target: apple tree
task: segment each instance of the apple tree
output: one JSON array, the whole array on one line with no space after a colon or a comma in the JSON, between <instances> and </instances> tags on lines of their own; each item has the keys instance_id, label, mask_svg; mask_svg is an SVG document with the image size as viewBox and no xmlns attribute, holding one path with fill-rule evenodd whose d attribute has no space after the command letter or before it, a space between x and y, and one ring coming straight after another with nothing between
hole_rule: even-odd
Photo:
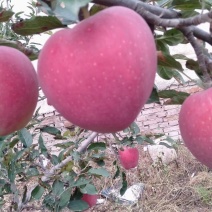
<instances>
[{"instance_id":1,"label":"apple tree","mask_svg":"<svg viewBox=\"0 0 212 212\"><path fill-rule=\"evenodd\" d=\"M212 169L212 133L211 129L212 117L212 93L211 86L212 58L207 46L212 44L211 30L212 16L212 0L190 0L186 1L178 0L154 0L150 1L126 0L45 0L30 1L28 5L29 13L13 11L13 1L1 1L0 22L1 31L0 46L0 202L0 207L7 211L40 210L60 211L65 208L71 211L82 211L94 206L100 193L95 186L95 180L109 177L114 179L119 177L123 183L119 193L124 194L127 188L126 171L137 166L139 157L139 153L134 144L154 143L154 134L150 137L142 133L134 121L145 104L154 102L160 104L160 99L165 99L167 104L183 104L179 116L179 124L183 140L193 155L201 162ZM199 78L194 82L204 90L194 95L173 90L158 91L154 84L156 72L163 79L168 80L175 78L178 83L184 84L184 68L179 60L184 60L187 68L193 70ZM64 133L55 127L49 126L38 127L43 120L39 115L39 110L35 105L44 98L66 119L76 126L72 132L68 130ZM105 151L112 146L110 140L104 139L105 135L111 137L115 144L114 153L117 159L111 164L116 170L113 175L105 168ZM175 54L171 51L171 47L179 45L191 44L196 55L196 60L183 54ZM53 134L55 140L60 139L61 143L56 145L59 149L56 155L48 149L43 133ZM49 33L49 38L43 46L33 42L33 37L38 34ZM203 23L208 23L208 33L197 26ZM35 71L31 61L38 60L38 64ZM48 160L48 166L43 163Z\"/></svg>"}]
</instances>

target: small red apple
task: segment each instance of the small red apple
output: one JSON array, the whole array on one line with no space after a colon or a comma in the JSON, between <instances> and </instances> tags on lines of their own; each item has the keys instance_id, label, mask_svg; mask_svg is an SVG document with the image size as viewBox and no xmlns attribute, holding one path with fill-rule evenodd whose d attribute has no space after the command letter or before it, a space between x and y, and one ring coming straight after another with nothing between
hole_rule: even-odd
<instances>
[{"instance_id":1,"label":"small red apple","mask_svg":"<svg viewBox=\"0 0 212 212\"><path fill-rule=\"evenodd\" d=\"M84 194L83 195L82 200L86 202L88 202L86 203L90 206L88 207L94 207L92 206L96 205L98 197L98 195Z\"/></svg>"},{"instance_id":2,"label":"small red apple","mask_svg":"<svg viewBox=\"0 0 212 212\"><path fill-rule=\"evenodd\" d=\"M30 60L21 52L13 48L9 47L1 46L0 49L0 136L4 136L9 134L24 127L30 120L36 107L37 102L38 98L38 83L36 73L32 64Z\"/></svg>"},{"instance_id":3,"label":"small red apple","mask_svg":"<svg viewBox=\"0 0 212 212\"><path fill-rule=\"evenodd\" d=\"M212 169L212 88L196 93L188 97L182 105L179 115L179 125L182 138L185 144L192 154L203 164L207 166Z\"/></svg>"},{"instance_id":4,"label":"small red apple","mask_svg":"<svg viewBox=\"0 0 212 212\"><path fill-rule=\"evenodd\" d=\"M122 151L121 148L118 152L118 156L121 164L126 170L128 170L132 168L135 168L138 164L139 156L139 152L137 148L128 147L124 147Z\"/></svg>"},{"instance_id":5,"label":"small red apple","mask_svg":"<svg viewBox=\"0 0 212 212\"><path fill-rule=\"evenodd\" d=\"M148 99L153 87L157 66L157 53L153 36L151 31L144 19L133 10L119 6L115 6L106 9L84 20L71 29L64 29L57 32L48 39L40 53L38 61L38 76L40 85L50 104L55 107L62 116L72 123L86 129L102 133L107 133L120 131L128 127L135 119Z\"/></svg>"}]
</instances>

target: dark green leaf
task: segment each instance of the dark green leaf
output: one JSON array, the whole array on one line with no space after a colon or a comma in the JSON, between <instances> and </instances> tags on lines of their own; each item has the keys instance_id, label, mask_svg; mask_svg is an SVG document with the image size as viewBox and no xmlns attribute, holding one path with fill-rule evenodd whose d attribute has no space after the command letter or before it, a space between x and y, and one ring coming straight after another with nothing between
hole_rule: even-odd
<instances>
[{"instance_id":1,"label":"dark green leaf","mask_svg":"<svg viewBox=\"0 0 212 212\"><path fill-rule=\"evenodd\" d=\"M36 167L32 167L34 168L29 168L26 173L27 175L27 176L31 177L34 176L38 176L40 174Z\"/></svg>"},{"instance_id":2,"label":"dark green leaf","mask_svg":"<svg viewBox=\"0 0 212 212\"><path fill-rule=\"evenodd\" d=\"M42 135L43 134L40 134L38 142L40 151L41 151L41 155L42 154L46 157L48 157L48 152L46 146L45 147L44 141Z\"/></svg>"},{"instance_id":3,"label":"dark green leaf","mask_svg":"<svg viewBox=\"0 0 212 212\"><path fill-rule=\"evenodd\" d=\"M17 22L12 25L12 30L16 33L20 35L25 36L37 34L54 29L64 27L64 26L56 17L50 16L34 16L32 18Z\"/></svg>"},{"instance_id":4,"label":"dark green leaf","mask_svg":"<svg viewBox=\"0 0 212 212\"><path fill-rule=\"evenodd\" d=\"M106 144L103 142L97 142L90 144L87 149L88 150L105 150L106 148Z\"/></svg>"},{"instance_id":5,"label":"dark green leaf","mask_svg":"<svg viewBox=\"0 0 212 212\"><path fill-rule=\"evenodd\" d=\"M158 40L162 40L160 41L164 42L170 46L174 46L180 43L182 43L183 39L184 41L184 37L182 33L182 32L176 29L171 29L167 31L161 36L159 36L155 39Z\"/></svg>"},{"instance_id":6,"label":"dark green leaf","mask_svg":"<svg viewBox=\"0 0 212 212\"><path fill-rule=\"evenodd\" d=\"M25 184L23 189L25 190L23 192L22 203L25 203L27 195L27 186Z\"/></svg>"},{"instance_id":7,"label":"dark green leaf","mask_svg":"<svg viewBox=\"0 0 212 212\"><path fill-rule=\"evenodd\" d=\"M30 147L32 145L33 141L32 135L30 133L26 128L21 129L23 130L18 131L18 135L20 139L20 140L23 144L24 147L27 148L25 147Z\"/></svg>"},{"instance_id":8,"label":"dark green leaf","mask_svg":"<svg viewBox=\"0 0 212 212\"><path fill-rule=\"evenodd\" d=\"M122 186L120 190L120 194L121 196L124 195L125 191L126 192L128 184L126 179L126 175L123 171L122 173Z\"/></svg>"},{"instance_id":9,"label":"dark green leaf","mask_svg":"<svg viewBox=\"0 0 212 212\"><path fill-rule=\"evenodd\" d=\"M171 68L172 69L176 69L180 71L183 71L182 65L176 60L175 59L174 57L168 54L163 54L163 58L164 58L163 60L159 60L158 62L158 66L163 67Z\"/></svg>"},{"instance_id":10,"label":"dark green leaf","mask_svg":"<svg viewBox=\"0 0 212 212\"><path fill-rule=\"evenodd\" d=\"M45 132L52 135L59 135L57 134L61 135L61 131L54 127L53 127L47 126L49 127L45 127L40 130L43 132Z\"/></svg>"},{"instance_id":11,"label":"dark green leaf","mask_svg":"<svg viewBox=\"0 0 212 212\"><path fill-rule=\"evenodd\" d=\"M135 135L136 135L140 133L140 129L138 125L137 126L136 122L133 122L129 127L132 134Z\"/></svg>"},{"instance_id":12,"label":"dark green leaf","mask_svg":"<svg viewBox=\"0 0 212 212\"><path fill-rule=\"evenodd\" d=\"M31 194L31 198L36 199L34 200L39 200L42 196L45 190L42 186L37 185L32 191Z\"/></svg>"},{"instance_id":13,"label":"dark green leaf","mask_svg":"<svg viewBox=\"0 0 212 212\"><path fill-rule=\"evenodd\" d=\"M144 141L143 137L139 135L137 135L135 139L138 143L138 144L142 144Z\"/></svg>"},{"instance_id":14,"label":"dark green leaf","mask_svg":"<svg viewBox=\"0 0 212 212\"><path fill-rule=\"evenodd\" d=\"M209 5L207 1L202 2L198 0L173 0L172 5L175 9L184 10L188 10L190 11L198 9L202 9L202 4L205 3L206 3L205 6L205 8L210 8L211 5L210 4Z\"/></svg>"},{"instance_id":15,"label":"dark green leaf","mask_svg":"<svg viewBox=\"0 0 212 212\"><path fill-rule=\"evenodd\" d=\"M181 13L181 17L183 18L187 18L192 17L200 14L196 11L194 10L183 10L179 13Z\"/></svg>"},{"instance_id":16,"label":"dark green leaf","mask_svg":"<svg viewBox=\"0 0 212 212\"><path fill-rule=\"evenodd\" d=\"M169 98L171 99L167 101L163 104L182 104L185 100L190 94L185 92L179 92L175 90L165 90L158 92L159 97L164 98Z\"/></svg>"},{"instance_id":17,"label":"dark green leaf","mask_svg":"<svg viewBox=\"0 0 212 212\"><path fill-rule=\"evenodd\" d=\"M148 100L146 103L147 104L156 103L160 104L160 102L157 91L156 87L154 85L154 87Z\"/></svg>"},{"instance_id":18,"label":"dark green leaf","mask_svg":"<svg viewBox=\"0 0 212 212\"><path fill-rule=\"evenodd\" d=\"M184 96L188 97L189 95L189 93L177 91L175 90L161 90L163 91L159 91L158 94L160 98L171 98L175 96Z\"/></svg>"},{"instance_id":19,"label":"dark green leaf","mask_svg":"<svg viewBox=\"0 0 212 212\"><path fill-rule=\"evenodd\" d=\"M74 211L83 211L89 208L89 206L85 201L81 200L74 200L70 201L67 207L71 210Z\"/></svg>"},{"instance_id":20,"label":"dark green leaf","mask_svg":"<svg viewBox=\"0 0 212 212\"><path fill-rule=\"evenodd\" d=\"M57 156L55 155L51 155L51 162L53 165L57 165L59 162L59 160Z\"/></svg>"},{"instance_id":21,"label":"dark green leaf","mask_svg":"<svg viewBox=\"0 0 212 212\"><path fill-rule=\"evenodd\" d=\"M64 190L64 186L63 182L59 181L60 180L55 180L52 186L53 190L51 191L56 195L60 195Z\"/></svg>"},{"instance_id":22,"label":"dark green leaf","mask_svg":"<svg viewBox=\"0 0 212 212\"><path fill-rule=\"evenodd\" d=\"M164 41L160 40L156 40L157 50L167 54L171 53L169 51L169 47Z\"/></svg>"},{"instance_id":23,"label":"dark green leaf","mask_svg":"<svg viewBox=\"0 0 212 212\"><path fill-rule=\"evenodd\" d=\"M81 177L76 181L72 183L73 188L74 187L77 187L88 184L90 181L90 180L85 179L87 178Z\"/></svg>"},{"instance_id":24,"label":"dark green leaf","mask_svg":"<svg viewBox=\"0 0 212 212\"><path fill-rule=\"evenodd\" d=\"M160 77L166 80L170 80L173 76L172 73L172 69L162 66L158 66L158 68L157 72Z\"/></svg>"},{"instance_id":25,"label":"dark green leaf","mask_svg":"<svg viewBox=\"0 0 212 212\"><path fill-rule=\"evenodd\" d=\"M57 147L65 149L73 145L75 145L75 143L70 141L68 142L55 144L54 146Z\"/></svg>"},{"instance_id":26,"label":"dark green leaf","mask_svg":"<svg viewBox=\"0 0 212 212\"><path fill-rule=\"evenodd\" d=\"M20 139L17 137L13 139L9 144L10 148L12 148L18 143Z\"/></svg>"},{"instance_id":27,"label":"dark green leaf","mask_svg":"<svg viewBox=\"0 0 212 212\"><path fill-rule=\"evenodd\" d=\"M59 206L63 208L64 207L67 205L70 199L71 195L71 189L69 189L71 188L67 189L60 195Z\"/></svg>"},{"instance_id":28,"label":"dark green leaf","mask_svg":"<svg viewBox=\"0 0 212 212\"><path fill-rule=\"evenodd\" d=\"M120 169L119 166L116 166L116 172L113 177L113 179L117 179L115 178L119 177L120 173Z\"/></svg>"},{"instance_id":29,"label":"dark green leaf","mask_svg":"<svg viewBox=\"0 0 212 212\"><path fill-rule=\"evenodd\" d=\"M91 184L86 184L86 186L80 189L81 192L87 194L93 194L91 195L96 194L97 194L97 191L95 186Z\"/></svg>"},{"instance_id":30,"label":"dark green leaf","mask_svg":"<svg viewBox=\"0 0 212 212\"><path fill-rule=\"evenodd\" d=\"M109 177L110 175L108 171L106 169L102 168L93 168L89 170L88 173L93 175L97 175L105 177Z\"/></svg>"},{"instance_id":31,"label":"dark green leaf","mask_svg":"<svg viewBox=\"0 0 212 212\"><path fill-rule=\"evenodd\" d=\"M6 10L2 8L0 8L0 22L5 22L8 21L13 15L15 13L10 10Z\"/></svg>"},{"instance_id":32,"label":"dark green leaf","mask_svg":"<svg viewBox=\"0 0 212 212\"><path fill-rule=\"evenodd\" d=\"M175 59L184 60L189 60L189 58L182 54L175 54L173 55L172 55Z\"/></svg>"}]
</instances>

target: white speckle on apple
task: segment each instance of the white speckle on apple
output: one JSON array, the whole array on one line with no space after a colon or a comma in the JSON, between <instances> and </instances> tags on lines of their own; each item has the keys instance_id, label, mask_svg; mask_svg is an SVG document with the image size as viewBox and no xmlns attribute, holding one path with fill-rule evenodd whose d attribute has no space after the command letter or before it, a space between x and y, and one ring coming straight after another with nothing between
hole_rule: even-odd
<instances>
[{"instance_id":1,"label":"white speckle on apple","mask_svg":"<svg viewBox=\"0 0 212 212\"><path fill-rule=\"evenodd\" d=\"M70 53L69 56L72 57L73 57L73 53Z\"/></svg>"},{"instance_id":2,"label":"white speckle on apple","mask_svg":"<svg viewBox=\"0 0 212 212\"><path fill-rule=\"evenodd\" d=\"M97 63L95 62L94 61L93 66L97 66Z\"/></svg>"},{"instance_id":3,"label":"white speckle on apple","mask_svg":"<svg viewBox=\"0 0 212 212\"><path fill-rule=\"evenodd\" d=\"M105 54L101 53L100 52L100 56L103 56Z\"/></svg>"},{"instance_id":4,"label":"white speckle on apple","mask_svg":"<svg viewBox=\"0 0 212 212\"><path fill-rule=\"evenodd\" d=\"M132 52L129 52L129 55L132 56Z\"/></svg>"},{"instance_id":5,"label":"white speckle on apple","mask_svg":"<svg viewBox=\"0 0 212 212\"><path fill-rule=\"evenodd\" d=\"M93 79L91 80L96 81L96 78L94 77L91 78Z\"/></svg>"}]
</instances>

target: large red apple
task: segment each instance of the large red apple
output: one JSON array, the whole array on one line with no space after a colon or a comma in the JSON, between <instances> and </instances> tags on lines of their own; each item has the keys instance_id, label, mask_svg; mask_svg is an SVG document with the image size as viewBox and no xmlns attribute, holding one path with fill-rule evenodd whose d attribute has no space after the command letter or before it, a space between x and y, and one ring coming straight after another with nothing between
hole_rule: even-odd
<instances>
[{"instance_id":1,"label":"large red apple","mask_svg":"<svg viewBox=\"0 0 212 212\"><path fill-rule=\"evenodd\" d=\"M124 147L123 150L119 150L118 152L118 156L121 164L126 170L128 170L132 168L135 168L138 164L139 156L139 152L137 148L128 147Z\"/></svg>"},{"instance_id":2,"label":"large red apple","mask_svg":"<svg viewBox=\"0 0 212 212\"><path fill-rule=\"evenodd\" d=\"M39 56L38 63L38 76L40 84L49 102L58 110L61 115L74 124L86 129L98 132L105 133L120 131L126 128L133 122L148 99L152 90L156 72L157 62L157 54L154 39L152 33L144 19L135 12L127 8L118 6L115 6L104 10L84 20L78 24L72 29L64 29L57 32L51 36L44 46Z\"/></svg>"},{"instance_id":3,"label":"large red apple","mask_svg":"<svg viewBox=\"0 0 212 212\"><path fill-rule=\"evenodd\" d=\"M84 194L83 195L82 200L86 202L88 202L86 203L90 206L88 207L94 207L92 206L96 205L98 197L98 195Z\"/></svg>"},{"instance_id":4,"label":"large red apple","mask_svg":"<svg viewBox=\"0 0 212 212\"><path fill-rule=\"evenodd\" d=\"M185 144L194 156L202 163L212 169L212 88L196 93L188 97L183 104L180 111L179 118L179 125L182 138Z\"/></svg>"},{"instance_id":5,"label":"large red apple","mask_svg":"<svg viewBox=\"0 0 212 212\"><path fill-rule=\"evenodd\" d=\"M24 127L31 119L37 103L38 97L38 85L36 73L32 64L30 60L21 52L13 48L1 46L0 49L0 136L8 135L9 134Z\"/></svg>"}]
</instances>

